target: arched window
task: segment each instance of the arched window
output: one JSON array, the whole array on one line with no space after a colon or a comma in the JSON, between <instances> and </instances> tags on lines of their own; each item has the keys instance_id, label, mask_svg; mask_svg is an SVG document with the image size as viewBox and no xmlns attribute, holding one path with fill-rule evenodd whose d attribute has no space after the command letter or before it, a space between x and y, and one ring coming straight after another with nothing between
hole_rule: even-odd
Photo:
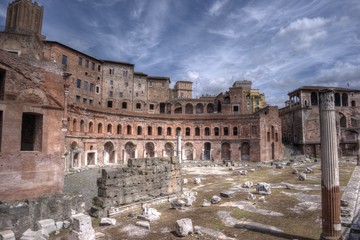
<instances>
[{"instance_id":1,"label":"arched window","mask_svg":"<svg viewBox=\"0 0 360 240\"><path fill-rule=\"evenodd\" d=\"M223 132L224 136L228 136L229 134L229 132L228 127L224 127Z\"/></svg>"},{"instance_id":2,"label":"arched window","mask_svg":"<svg viewBox=\"0 0 360 240\"><path fill-rule=\"evenodd\" d=\"M176 133L178 136L181 132L181 129L182 128L178 127L176 129Z\"/></svg>"},{"instance_id":3,"label":"arched window","mask_svg":"<svg viewBox=\"0 0 360 240\"><path fill-rule=\"evenodd\" d=\"M187 127L185 131L186 132L186 136L190 136L191 132L189 127Z\"/></svg>"},{"instance_id":4,"label":"arched window","mask_svg":"<svg viewBox=\"0 0 360 240\"><path fill-rule=\"evenodd\" d=\"M81 120L80 123L80 132L84 132L84 129L85 125L84 127L85 123L84 120Z\"/></svg>"},{"instance_id":5,"label":"arched window","mask_svg":"<svg viewBox=\"0 0 360 240\"><path fill-rule=\"evenodd\" d=\"M157 130L158 137L159 136L163 135L162 134L162 127L158 127Z\"/></svg>"},{"instance_id":6,"label":"arched window","mask_svg":"<svg viewBox=\"0 0 360 240\"><path fill-rule=\"evenodd\" d=\"M172 134L172 129L173 128L169 127L167 129L167 136L171 136Z\"/></svg>"},{"instance_id":7,"label":"arched window","mask_svg":"<svg viewBox=\"0 0 360 240\"><path fill-rule=\"evenodd\" d=\"M205 136L210 136L210 128L208 127L206 127L204 131L205 131L204 135L205 133Z\"/></svg>"},{"instance_id":8,"label":"arched window","mask_svg":"<svg viewBox=\"0 0 360 240\"><path fill-rule=\"evenodd\" d=\"M177 114L182 114L182 105L180 103L176 103L174 107L174 113Z\"/></svg>"},{"instance_id":9,"label":"arched window","mask_svg":"<svg viewBox=\"0 0 360 240\"><path fill-rule=\"evenodd\" d=\"M127 134L130 135L132 134L132 127L129 125L127 125Z\"/></svg>"},{"instance_id":10,"label":"arched window","mask_svg":"<svg viewBox=\"0 0 360 240\"><path fill-rule=\"evenodd\" d=\"M98 126L98 133L102 133L103 130L102 129L103 126L102 123L99 123Z\"/></svg>"},{"instance_id":11,"label":"arched window","mask_svg":"<svg viewBox=\"0 0 360 240\"><path fill-rule=\"evenodd\" d=\"M236 136L238 135L238 128L237 127L233 127L233 135Z\"/></svg>"},{"instance_id":12,"label":"arched window","mask_svg":"<svg viewBox=\"0 0 360 240\"><path fill-rule=\"evenodd\" d=\"M340 95L339 93L335 93L335 106L341 106L341 102Z\"/></svg>"},{"instance_id":13,"label":"arched window","mask_svg":"<svg viewBox=\"0 0 360 240\"><path fill-rule=\"evenodd\" d=\"M127 109L127 102L122 102L122 109Z\"/></svg>"},{"instance_id":14,"label":"arched window","mask_svg":"<svg viewBox=\"0 0 360 240\"><path fill-rule=\"evenodd\" d=\"M219 136L219 129L220 128L216 127L214 129L214 134L215 136Z\"/></svg>"},{"instance_id":15,"label":"arched window","mask_svg":"<svg viewBox=\"0 0 360 240\"><path fill-rule=\"evenodd\" d=\"M141 135L142 133L142 128L143 127L139 126L137 128L137 135Z\"/></svg>"},{"instance_id":16,"label":"arched window","mask_svg":"<svg viewBox=\"0 0 360 240\"><path fill-rule=\"evenodd\" d=\"M209 103L207 106L207 113L213 113L215 108L214 105L215 104Z\"/></svg>"},{"instance_id":17,"label":"arched window","mask_svg":"<svg viewBox=\"0 0 360 240\"><path fill-rule=\"evenodd\" d=\"M229 104L231 101L230 102L230 98L231 97L227 96L225 97L224 98L224 102L225 104Z\"/></svg>"},{"instance_id":18,"label":"arched window","mask_svg":"<svg viewBox=\"0 0 360 240\"><path fill-rule=\"evenodd\" d=\"M122 128L121 124L118 124L117 127L117 134L121 134L122 130Z\"/></svg>"},{"instance_id":19,"label":"arched window","mask_svg":"<svg viewBox=\"0 0 360 240\"><path fill-rule=\"evenodd\" d=\"M218 101L217 106L217 112L220 113L221 113L221 103L222 102Z\"/></svg>"},{"instance_id":20,"label":"arched window","mask_svg":"<svg viewBox=\"0 0 360 240\"><path fill-rule=\"evenodd\" d=\"M203 104L199 103L196 105L196 114L200 114L204 112L204 108Z\"/></svg>"},{"instance_id":21,"label":"arched window","mask_svg":"<svg viewBox=\"0 0 360 240\"><path fill-rule=\"evenodd\" d=\"M75 119L73 119L73 131L77 131L77 120Z\"/></svg>"},{"instance_id":22,"label":"arched window","mask_svg":"<svg viewBox=\"0 0 360 240\"><path fill-rule=\"evenodd\" d=\"M107 133L112 133L112 126L113 125L109 124L107 126Z\"/></svg>"},{"instance_id":23,"label":"arched window","mask_svg":"<svg viewBox=\"0 0 360 240\"><path fill-rule=\"evenodd\" d=\"M342 96L342 106L343 106L347 107L348 105L348 95L345 93L343 93Z\"/></svg>"},{"instance_id":24,"label":"arched window","mask_svg":"<svg viewBox=\"0 0 360 240\"><path fill-rule=\"evenodd\" d=\"M347 121L345 115L344 116L341 112L340 115L340 127L347 127Z\"/></svg>"},{"instance_id":25,"label":"arched window","mask_svg":"<svg viewBox=\"0 0 360 240\"><path fill-rule=\"evenodd\" d=\"M94 129L93 130L94 126L93 128L93 122L89 122L89 130L88 128L89 132L89 133L93 133Z\"/></svg>"},{"instance_id":26,"label":"arched window","mask_svg":"<svg viewBox=\"0 0 360 240\"><path fill-rule=\"evenodd\" d=\"M150 126L148 126L148 135L152 135L152 127Z\"/></svg>"},{"instance_id":27,"label":"arched window","mask_svg":"<svg viewBox=\"0 0 360 240\"><path fill-rule=\"evenodd\" d=\"M193 105L189 103L187 105L186 103L185 109L185 113L188 114L193 114Z\"/></svg>"},{"instance_id":28,"label":"arched window","mask_svg":"<svg viewBox=\"0 0 360 240\"><path fill-rule=\"evenodd\" d=\"M200 136L200 129L201 128L197 127L195 129L195 136Z\"/></svg>"}]
</instances>

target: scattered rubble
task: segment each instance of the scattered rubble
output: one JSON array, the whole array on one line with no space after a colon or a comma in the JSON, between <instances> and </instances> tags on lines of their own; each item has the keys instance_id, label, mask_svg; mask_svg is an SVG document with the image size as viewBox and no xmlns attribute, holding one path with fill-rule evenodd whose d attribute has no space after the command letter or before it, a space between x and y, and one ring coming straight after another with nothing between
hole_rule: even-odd
<instances>
[{"instance_id":1,"label":"scattered rubble","mask_svg":"<svg viewBox=\"0 0 360 240\"><path fill-rule=\"evenodd\" d=\"M271 194L271 188L270 184L263 182L259 182L258 184L257 182L256 188L256 192L259 194L263 195L267 195Z\"/></svg>"},{"instance_id":2,"label":"scattered rubble","mask_svg":"<svg viewBox=\"0 0 360 240\"><path fill-rule=\"evenodd\" d=\"M247 181L241 186L244 188L252 188L253 186L253 182L251 181Z\"/></svg>"},{"instance_id":3,"label":"scattered rubble","mask_svg":"<svg viewBox=\"0 0 360 240\"><path fill-rule=\"evenodd\" d=\"M69 236L69 240L91 240L95 239L95 232L92 226L91 219L91 217L87 215L83 214L79 214L74 216L73 217L73 222L72 229L70 232Z\"/></svg>"},{"instance_id":4,"label":"scattered rubble","mask_svg":"<svg viewBox=\"0 0 360 240\"><path fill-rule=\"evenodd\" d=\"M193 233L194 231L193 227L192 220L188 218L182 218L184 219L177 220L175 226L177 235L181 237L184 237L188 235Z\"/></svg>"},{"instance_id":5,"label":"scattered rubble","mask_svg":"<svg viewBox=\"0 0 360 240\"><path fill-rule=\"evenodd\" d=\"M116 219L110 218L101 218L100 223L101 226L116 225Z\"/></svg>"},{"instance_id":6,"label":"scattered rubble","mask_svg":"<svg viewBox=\"0 0 360 240\"><path fill-rule=\"evenodd\" d=\"M211 199L211 203L213 204L217 204L220 203L221 199L221 197L214 195Z\"/></svg>"}]
</instances>

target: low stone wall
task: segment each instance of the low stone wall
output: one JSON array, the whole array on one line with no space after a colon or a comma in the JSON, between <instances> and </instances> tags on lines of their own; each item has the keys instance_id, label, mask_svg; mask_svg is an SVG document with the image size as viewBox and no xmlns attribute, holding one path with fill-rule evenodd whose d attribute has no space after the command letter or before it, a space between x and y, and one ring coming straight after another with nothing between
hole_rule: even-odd
<instances>
[{"instance_id":1,"label":"low stone wall","mask_svg":"<svg viewBox=\"0 0 360 240\"><path fill-rule=\"evenodd\" d=\"M127 167L121 167L114 169L102 169L102 177L97 179L98 189L98 197L93 198L93 205L90 214L95 217L102 217L115 214L117 207L136 202L148 200L181 192L180 171L180 164L177 157L173 157L169 158L149 158L129 159Z\"/></svg>"},{"instance_id":2,"label":"low stone wall","mask_svg":"<svg viewBox=\"0 0 360 240\"><path fill-rule=\"evenodd\" d=\"M0 202L0 231L9 230L13 231L16 237L19 237L29 228L34 231L38 230L37 221L44 219L53 219L56 221L70 220L73 213L85 212L83 200L81 196L74 196L55 195L51 196L46 196L35 199L31 199L24 201Z\"/></svg>"}]
</instances>

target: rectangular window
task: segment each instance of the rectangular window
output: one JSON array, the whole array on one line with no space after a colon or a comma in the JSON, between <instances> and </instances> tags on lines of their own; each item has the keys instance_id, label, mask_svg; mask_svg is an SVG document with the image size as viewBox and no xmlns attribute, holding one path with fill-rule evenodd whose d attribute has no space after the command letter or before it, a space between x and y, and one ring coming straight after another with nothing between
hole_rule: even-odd
<instances>
[{"instance_id":1,"label":"rectangular window","mask_svg":"<svg viewBox=\"0 0 360 240\"><path fill-rule=\"evenodd\" d=\"M136 93L136 97L140 96L139 95L139 93Z\"/></svg>"},{"instance_id":2,"label":"rectangular window","mask_svg":"<svg viewBox=\"0 0 360 240\"><path fill-rule=\"evenodd\" d=\"M162 85L163 89L165 87L165 83L163 81Z\"/></svg>"},{"instance_id":3,"label":"rectangular window","mask_svg":"<svg viewBox=\"0 0 360 240\"><path fill-rule=\"evenodd\" d=\"M138 83L138 88L141 88L141 83Z\"/></svg>"},{"instance_id":4,"label":"rectangular window","mask_svg":"<svg viewBox=\"0 0 360 240\"><path fill-rule=\"evenodd\" d=\"M128 82L125 82L125 87L128 87L129 83L128 85Z\"/></svg>"},{"instance_id":5,"label":"rectangular window","mask_svg":"<svg viewBox=\"0 0 360 240\"><path fill-rule=\"evenodd\" d=\"M90 92L94 92L94 84L92 83L90 83Z\"/></svg>"},{"instance_id":6,"label":"rectangular window","mask_svg":"<svg viewBox=\"0 0 360 240\"><path fill-rule=\"evenodd\" d=\"M115 69L113 68L109 68L109 73L110 75L114 75L114 73Z\"/></svg>"},{"instance_id":7,"label":"rectangular window","mask_svg":"<svg viewBox=\"0 0 360 240\"><path fill-rule=\"evenodd\" d=\"M89 61L90 60L86 59L85 66L87 69L89 66Z\"/></svg>"},{"instance_id":8,"label":"rectangular window","mask_svg":"<svg viewBox=\"0 0 360 240\"><path fill-rule=\"evenodd\" d=\"M119 97L122 98L123 98L123 92L119 92Z\"/></svg>"},{"instance_id":9,"label":"rectangular window","mask_svg":"<svg viewBox=\"0 0 360 240\"><path fill-rule=\"evenodd\" d=\"M86 104L87 104L87 99L85 98L83 98L83 103Z\"/></svg>"},{"instance_id":10,"label":"rectangular window","mask_svg":"<svg viewBox=\"0 0 360 240\"><path fill-rule=\"evenodd\" d=\"M136 103L136 109L141 109L141 103Z\"/></svg>"},{"instance_id":11,"label":"rectangular window","mask_svg":"<svg viewBox=\"0 0 360 240\"><path fill-rule=\"evenodd\" d=\"M66 55L62 55L62 65L67 65L67 56Z\"/></svg>"},{"instance_id":12,"label":"rectangular window","mask_svg":"<svg viewBox=\"0 0 360 240\"><path fill-rule=\"evenodd\" d=\"M81 66L82 66L82 59L83 61L82 57L79 57L78 60L78 65Z\"/></svg>"},{"instance_id":13,"label":"rectangular window","mask_svg":"<svg viewBox=\"0 0 360 240\"><path fill-rule=\"evenodd\" d=\"M81 101L81 97L77 95L76 98L76 102L80 102Z\"/></svg>"},{"instance_id":14,"label":"rectangular window","mask_svg":"<svg viewBox=\"0 0 360 240\"><path fill-rule=\"evenodd\" d=\"M42 149L42 134L43 116L39 114L27 113L23 113L22 120L21 141L21 151L41 151Z\"/></svg>"},{"instance_id":15,"label":"rectangular window","mask_svg":"<svg viewBox=\"0 0 360 240\"><path fill-rule=\"evenodd\" d=\"M100 86L96 86L96 93L99 94L100 94Z\"/></svg>"},{"instance_id":16,"label":"rectangular window","mask_svg":"<svg viewBox=\"0 0 360 240\"><path fill-rule=\"evenodd\" d=\"M92 62L91 67L92 70L96 69L95 68L95 64L96 63Z\"/></svg>"},{"instance_id":17,"label":"rectangular window","mask_svg":"<svg viewBox=\"0 0 360 240\"><path fill-rule=\"evenodd\" d=\"M107 103L107 107L109 108L113 108L112 107L113 102L112 101L108 101Z\"/></svg>"},{"instance_id":18,"label":"rectangular window","mask_svg":"<svg viewBox=\"0 0 360 240\"><path fill-rule=\"evenodd\" d=\"M5 70L1 69L0 70L0 99L3 100L4 100L5 94L5 74L6 74Z\"/></svg>"},{"instance_id":19,"label":"rectangular window","mask_svg":"<svg viewBox=\"0 0 360 240\"><path fill-rule=\"evenodd\" d=\"M93 105L93 100L91 99L89 99L89 105Z\"/></svg>"},{"instance_id":20,"label":"rectangular window","mask_svg":"<svg viewBox=\"0 0 360 240\"><path fill-rule=\"evenodd\" d=\"M78 78L76 84L77 88L81 88L81 80L79 79Z\"/></svg>"},{"instance_id":21,"label":"rectangular window","mask_svg":"<svg viewBox=\"0 0 360 240\"><path fill-rule=\"evenodd\" d=\"M88 82L86 81L84 81L83 87L84 91L87 91L88 89Z\"/></svg>"},{"instance_id":22,"label":"rectangular window","mask_svg":"<svg viewBox=\"0 0 360 240\"><path fill-rule=\"evenodd\" d=\"M150 104L150 108L149 106L150 110L154 110L154 104Z\"/></svg>"},{"instance_id":23,"label":"rectangular window","mask_svg":"<svg viewBox=\"0 0 360 240\"><path fill-rule=\"evenodd\" d=\"M233 106L233 112L238 112L239 111L239 107L237 106Z\"/></svg>"},{"instance_id":24,"label":"rectangular window","mask_svg":"<svg viewBox=\"0 0 360 240\"><path fill-rule=\"evenodd\" d=\"M101 65L98 65L98 70L100 73L101 69Z\"/></svg>"},{"instance_id":25,"label":"rectangular window","mask_svg":"<svg viewBox=\"0 0 360 240\"><path fill-rule=\"evenodd\" d=\"M111 97L112 99L113 95L113 91L109 91L109 97Z\"/></svg>"},{"instance_id":26,"label":"rectangular window","mask_svg":"<svg viewBox=\"0 0 360 240\"><path fill-rule=\"evenodd\" d=\"M128 71L126 70L123 71L123 75L124 77L128 76Z\"/></svg>"}]
</instances>

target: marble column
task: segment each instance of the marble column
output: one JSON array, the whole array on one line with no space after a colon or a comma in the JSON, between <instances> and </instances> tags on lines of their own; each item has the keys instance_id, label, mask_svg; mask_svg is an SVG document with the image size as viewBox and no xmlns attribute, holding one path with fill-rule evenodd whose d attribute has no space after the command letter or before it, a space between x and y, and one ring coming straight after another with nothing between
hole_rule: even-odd
<instances>
[{"instance_id":1,"label":"marble column","mask_svg":"<svg viewBox=\"0 0 360 240\"><path fill-rule=\"evenodd\" d=\"M331 90L324 90L320 92L320 131L321 153L321 192L322 214L322 228L321 239L341 239L340 201L339 175L338 154L338 147L336 127L335 107L334 100L334 92Z\"/></svg>"}]
</instances>

